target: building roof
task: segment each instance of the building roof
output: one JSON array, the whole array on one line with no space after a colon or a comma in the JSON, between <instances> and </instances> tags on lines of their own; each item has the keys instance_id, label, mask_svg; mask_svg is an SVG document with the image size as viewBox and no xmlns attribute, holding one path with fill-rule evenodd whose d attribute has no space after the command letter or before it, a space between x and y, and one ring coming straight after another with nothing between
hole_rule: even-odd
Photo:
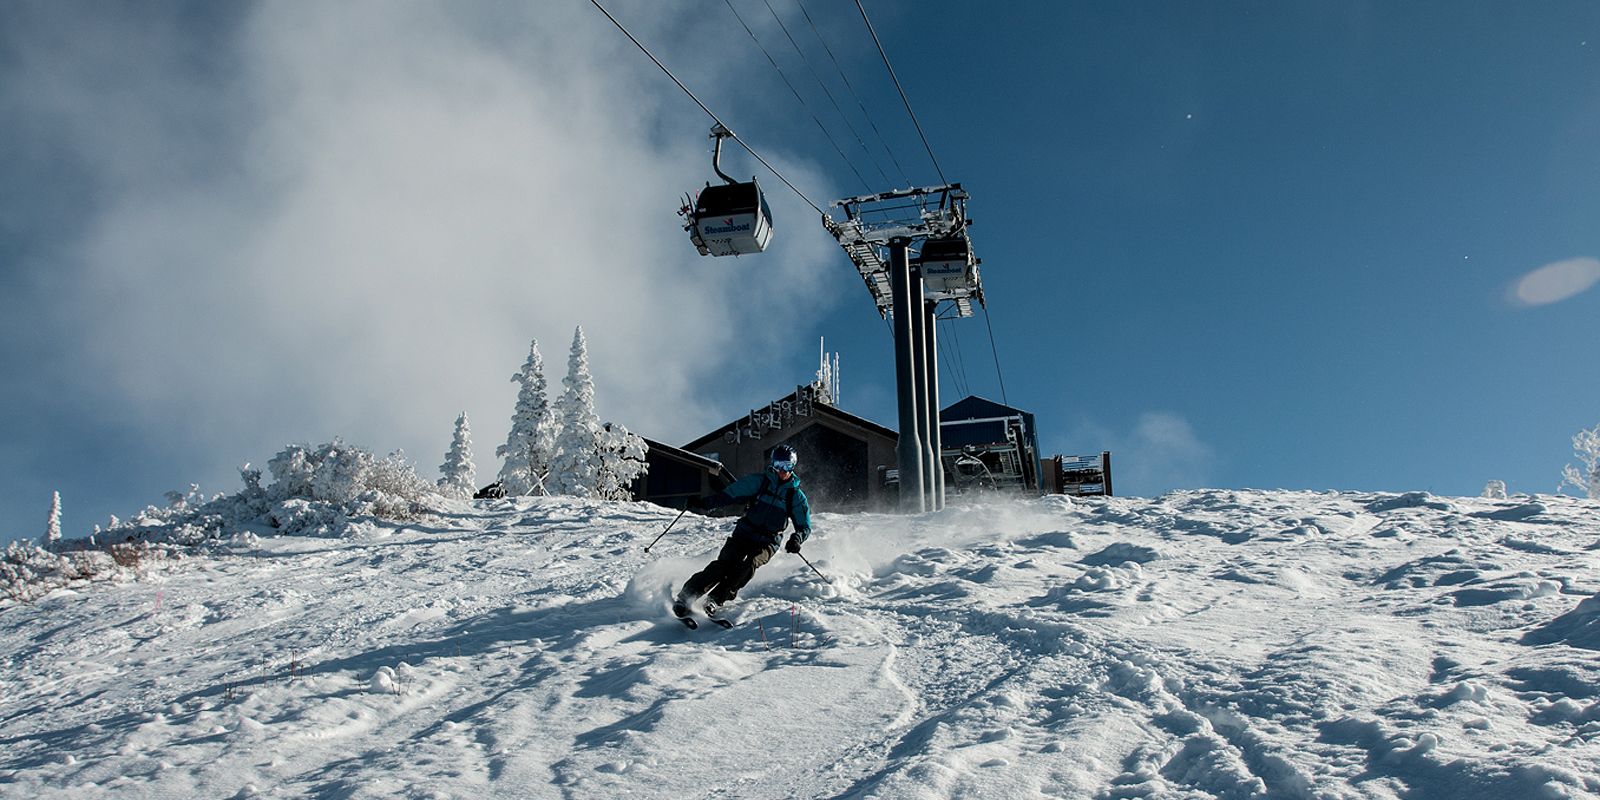
<instances>
[{"instance_id":1,"label":"building roof","mask_svg":"<svg viewBox=\"0 0 1600 800\"><path fill-rule=\"evenodd\" d=\"M724 465L717 461L688 450L658 442L646 437L642 437L650 452L676 459L717 474L725 475L730 481L734 478L731 473Z\"/></svg>"},{"instance_id":2,"label":"building roof","mask_svg":"<svg viewBox=\"0 0 1600 800\"><path fill-rule=\"evenodd\" d=\"M819 418L829 418L862 428L887 438L897 440L898 432L867 419L826 404L816 403L811 407ZM720 441L725 434L733 430L744 421L746 417L740 417L684 445L684 450L702 447L714 441ZM779 401L795 398L796 394L792 393Z\"/></svg>"},{"instance_id":3,"label":"building roof","mask_svg":"<svg viewBox=\"0 0 1600 800\"><path fill-rule=\"evenodd\" d=\"M1016 416L1032 416L1031 413L978 396L971 395L947 407L940 412L940 421L950 421L968 419L983 419Z\"/></svg>"},{"instance_id":4,"label":"building roof","mask_svg":"<svg viewBox=\"0 0 1600 800\"><path fill-rule=\"evenodd\" d=\"M824 415L861 427L885 437L898 440L898 434L895 430L849 412L843 411L834 406L820 405L816 409Z\"/></svg>"}]
</instances>

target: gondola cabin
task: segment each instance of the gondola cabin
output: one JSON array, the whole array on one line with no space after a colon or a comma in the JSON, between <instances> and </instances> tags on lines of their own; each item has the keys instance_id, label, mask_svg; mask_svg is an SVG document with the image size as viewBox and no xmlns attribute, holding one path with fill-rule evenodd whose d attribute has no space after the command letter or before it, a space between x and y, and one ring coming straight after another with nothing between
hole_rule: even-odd
<instances>
[{"instance_id":1,"label":"gondola cabin","mask_svg":"<svg viewBox=\"0 0 1600 800\"><path fill-rule=\"evenodd\" d=\"M975 283L975 262L969 240L965 236L926 240L915 263L920 265L925 291L930 294L956 294L970 291Z\"/></svg>"},{"instance_id":2,"label":"gondola cabin","mask_svg":"<svg viewBox=\"0 0 1600 800\"><path fill-rule=\"evenodd\" d=\"M751 254L763 252L772 236L772 216L758 183L753 181L706 186L700 193L686 228L700 254L718 256Z\"/></svg>"}]
</instances>

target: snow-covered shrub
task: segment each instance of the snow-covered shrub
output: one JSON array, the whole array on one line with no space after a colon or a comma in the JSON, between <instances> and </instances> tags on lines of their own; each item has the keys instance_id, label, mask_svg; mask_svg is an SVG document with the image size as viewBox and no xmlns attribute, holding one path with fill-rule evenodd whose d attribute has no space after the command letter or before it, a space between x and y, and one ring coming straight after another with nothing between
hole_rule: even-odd
<instances>
[{"instance_id":1,"label":"snow-covered shrub","mask_svg":"<svg viewBox=\"0 0 1600 800\"><path fill-rule=\"evenodd\" d=\"M312 452L307 447L299 445L291 445L273 457L269 462L268 467L273 479L271 494L289 497L310 496L312 492L312 479L316 468L311 459Z\"/></svg>"},{"instance_id":2,"label":"snow-covered shrub","mask_svg":"<svg viewBox=\"0 0 1600 800\"><path fill-rule=\"evenodd\" d=\"M206 498L200 490L199 484L191 484L187 492L172 491L166 492L164 496L168 501L169 508L180 511L188 508L201 506L213 498ZM221 497L220 493L215 497Z\"/></svg>"},{"instance_id":3,"label":"snow-covered shrub","mask_svg":"<svg viewBox=\"0 0 1600 800\"><path fill-rule=\"evenodd\" d=\"M341 503L355 498L362 490L361 483L376 461L372 454L359 448L345 446L337 441L319 447L309 458L303 455L294 458L294 462L310 469L310 474L305 483L312 499Z\"/></svg>"},{"instance_id":4,"label":"snow-covered shrub","mask_svg":"<svg viewBox=\"0 0 1600 800\"><path fill-rule=\"evenodd\" d=\"M375 461L366 477L363 495L375 491L391 497L415 503L438 497L437 487L419 474L414 464L406 459L404 452L397 450L389 455Z\"/></svg>"},{"instance_id":5,"label":"snow-covered shrub","mask_svg":"<svg viewBox=\"0 0 1600 800\"><path fill-rule=\"evenodd\" d=\"M16 601L28 601L70 584L115 574L121 569L109 553L95 551L51 552L42 548L13 541L0 556L0 596Z\"/></svg>"},{"instance_id":6,"label":"snow-covered shrub","mask_svg":"<svg viewBox=\"0 0 1600 800\"><path fill-rule=\"evenodd\" d=\"M333 536L339 531L339 524L345 517L342 508L333 504L298 498L291 498L277 502L267 516L267 522L281 533L292 535L310 535Z\"/></svg>"},{"instance_id":7,"label":"snow-covered shrub","mask_svg":"<svg viewBox=\"0 0 1600 800\"><path fill-rule=\"evenodd\" d=\"M274 480L267 490L268 497L274 499L304 498L335 502L343 502L357 495L360 480L373 461L371 454L359 448L346 446L338 439L314 448L304 445L290 445L273 457L267 464Z\"/></svg>"},{"instance_id":8,"label":"snow-covered shrub","mask_svg":"<svg viewBox=\"0 0 1600 800\"><path fill-rule=\"evenodd\" d=\"M1586 493L1589 499L1600 500L1600 424L1592 429L1582 430L1572 438L1574 453L1581 463L1581 470L1568 463L1563 472L1563 481L1558 490L1569 484Z\"/></svg>"},{"instance_id":9,"label":"snow-covered shrub","mask_svg":"<svg viewBox=\"0 0 1600 800\"><path fill-rule=\"evenodd\" d=\"M1482 493L1482 497L1488 499L1507 499L1507 487L1503 480L1490 480L1485 486Z\"/></svg>"},{"instance_id":10,"label":"snow-covered shrub","mask_svg":"<svg viewBox=\"0 0 1600 800\"><path fill-rule=\"evenodd\" d=\"M236 494L205 497L194 484L185 492L168 492L166 508L149 506L125 522L112 517L108 526L83 539L59 539L51 550L15 542L0 554L0 597L28 601L59 587L86 580L139 574L202 545L246 551L260 546L252 526L277 528L282 533L347 537L365 529L359 520L372 518L410 520L424 515L438 492L399 451L379 460L365 450L336 441L318 446L289 445L268 463L275 481L263 488L261 471L245 463L240 470L244 488Z\"/></svg>"},{"instance_id":11,"label":"snow-covered shrub","mask_svg":"<svg viewBox=\"0 0 1600 800\"><path fill-rule=\"evenodd\" d=\"M646 459L648 448L642 438L632 433L623 425L616 423L605 423L603 432L601 456L596 489L597 497L609 500L629 500L633 498L632 486L636 479L648 471Z\"/></svg>"},{"instance_id":12,"label":"snow-covered shrub","mask_svg":"<svg viewBox=\"0 0 1600 800\"><path fill-rule=\"evenodd\" d=\"M262 472L247 462L240 467L240 475L245 488L228 499L233 509L233 516L240 519L255 519L265 514L270 507L271 501L261 484Z\"/></svg>"},{"instance_id":13,"label":"snow-covered shrub","mask_svg":"<svg viewBox=\"0 0 1600 800\"><path fill-rule=\"evenodd\" d=\"M313 448L305 445L291 445L268 462L275 481L264 491L268 500L304 499L341 504L363 499L370 502L366 495L373 491L409 502L420 502L437 495L435 488L417 474L414 466L398 451L382 459L375 458L369 451L336 440Z\"/></svg>"},{"instance_id":14,"label":"snow-covered shrub","mask_svg":"<svg viewBox=\"0 0 1600 800\"><path fill-rule=\"evenodd\" d=\"M194 485L186 492L168 492L169 505L165 508L147 507L125 523L115 519L95 536L95 546L83 539L68 546L75 551L131 544L186 547L206 545L225 546L252 526L273 527L284 533L325 536L346 536L349 518L365 516L406 520L418 518L437 495L435 487L416 473L415 467L398 452L380 459L363 449L337 440L317 446L290 445L271 459L268 466L274 480L263 488L261 471L247 463L239 469L244 488L236 494L205 498Z\"/></svg>"},{"instance_id":15,"label":"snow-covered shrub","mask_svg":"<svg viewBox=\"0 0 1600 800\"><path fill-rule=\"evenodd\" d=\"M429 502L439 496L436 487L421 477L400 451L379 460L366 450L336 440L319 446L291 445L268 462L275 481L264 490L264 499L273 504L265 521L287 532L342 535L341 518L363 516L407 520L419 517Z\"/></svg>"},{"instance_id":16,"label":"snow-covered shrub","mask_svg":"<svg viewBox=\"0 0 1600 800\"><path fill-rule=\"evenodd\" d=\"M109 545L108 551L113 561L119 567L141 572L147 567L168 557L167 548L152 545L148 540ZM86 551L72 554L78 556L88 556L92 554Z\"/></svg>"}]
</instances>

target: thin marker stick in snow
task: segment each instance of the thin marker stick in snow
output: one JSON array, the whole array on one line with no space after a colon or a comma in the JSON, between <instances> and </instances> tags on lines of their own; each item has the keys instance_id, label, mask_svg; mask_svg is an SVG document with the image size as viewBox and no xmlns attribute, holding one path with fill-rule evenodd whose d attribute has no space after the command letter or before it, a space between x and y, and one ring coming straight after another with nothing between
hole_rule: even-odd
<instances>
[{"instance_id":1,"label":"thin marker stick in snow","mask_svg":"<svg viewBox=\"0 0 1600 800\"><path fill-rule=\"evenodd\" d=\"M677 522L688 510L686 506L674 519L659 536L643 549L645 553L649 553L652 547L674 527Z\"/></svg>"}]
</instances>

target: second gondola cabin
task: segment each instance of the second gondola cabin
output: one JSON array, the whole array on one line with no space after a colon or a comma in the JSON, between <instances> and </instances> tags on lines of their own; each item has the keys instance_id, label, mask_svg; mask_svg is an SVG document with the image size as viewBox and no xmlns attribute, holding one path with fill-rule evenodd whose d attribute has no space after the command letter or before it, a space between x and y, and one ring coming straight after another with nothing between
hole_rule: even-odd
<instances>
[{"instance_id":1,"label":"second gondola cabin","mask_svg":"<svg viewBox=\"0 0 1600 800\"><path fill-rule=\"evenodd\" d=\"M764 251L772 236L772 215L757 181L753 179L749 182L737 182L718 185L707 184L695 202L692 218L687 226L694 244L701 255L723 256L752 254Z\"/></svg>"},{"instance_id":2,"label":"second gondola cabin","mask_svg":"<svg viewBox=\"0 0 1600 800\"><path fill-rule=\"evenodd\" d=\"M920 266L925 291L931 294L942 294L957 295L971 292L976 284L976 261L969 241L964 235L926 240L915 262Z\"/></svg>"}]
</instances>

